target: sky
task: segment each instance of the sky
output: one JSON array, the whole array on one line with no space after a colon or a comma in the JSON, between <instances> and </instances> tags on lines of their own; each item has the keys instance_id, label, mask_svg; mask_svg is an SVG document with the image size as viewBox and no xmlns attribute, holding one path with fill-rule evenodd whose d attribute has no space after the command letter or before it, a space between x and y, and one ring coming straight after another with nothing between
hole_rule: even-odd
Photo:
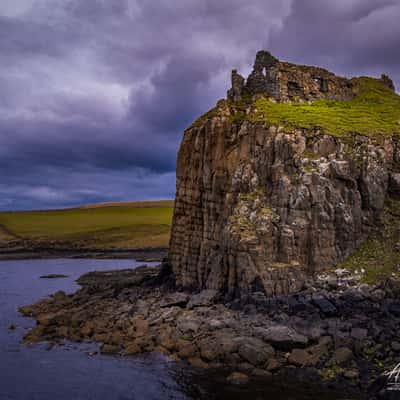
<instances>
[{"instance_id":1,"label":"sky","mask_svg":"<svg viewBox=\"0 0 400 400\"><path fill-rule=\"evenodd\" d=\"M0 0L0 210L59 208L97 202L173 198L175 193L175 169L176 155L184 129L225 95L230 86L231 69L236 68L244 75L249 74L257 50L270 50L279 59L302 64L319 65L346 76L389 74L400 89L400 0L65 0Z\"/></svg>"}]
</instances>

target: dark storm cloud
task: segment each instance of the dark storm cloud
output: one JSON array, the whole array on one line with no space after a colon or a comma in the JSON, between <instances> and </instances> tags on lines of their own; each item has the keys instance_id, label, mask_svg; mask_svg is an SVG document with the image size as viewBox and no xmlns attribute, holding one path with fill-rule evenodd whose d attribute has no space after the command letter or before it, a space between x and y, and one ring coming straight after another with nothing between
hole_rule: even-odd
<instances>
[{"instance_id":1,"label":"dark storm cloud","mask_svg":"<svg viewBox=\"0 0 400 400\"><path fill-rule=\"evenodd\" d=\"M245 2L238 0L156 0L2 0L0 7L0 209L62 206L98 201L172 197L174 193L174 174L176 151L184 128L223 96L229 85L230 69L237 68L243 73L248 73L256 51L268 47L281 58L304 63L317 63L344 74L388 72L398 79L399 6L397 1L374 0L252 0Z\"/></svg>"},{"instance_id":2,"label":"dark storm cloud","mask_svg":"<svg viewBox=\"0 0 400 400\"><path fill-rule=\"evenodd\" d=\"M0 128L1 208L22 208L69 205L87 201L139 198L173 197L174 191L174 173L176 152L183 128L223 96L229 82L229 72L232 65L243 66L267 38L270 29L288 13L290 1L271 0L268 7L260 7L261 1L252 1L245 5L240 1L162 1L154 2L129 0L24 0L24 7L15 9L15 2L7 1L0 6L0 51L2 62L0 78ZM253 22L244 25L244 20Z\"/></svg>"}]
</instances>

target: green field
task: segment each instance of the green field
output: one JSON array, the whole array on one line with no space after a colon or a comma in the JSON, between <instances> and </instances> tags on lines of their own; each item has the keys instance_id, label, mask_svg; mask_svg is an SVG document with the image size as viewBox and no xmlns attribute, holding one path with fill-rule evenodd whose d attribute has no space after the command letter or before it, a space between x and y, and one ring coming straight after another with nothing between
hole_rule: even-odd
<instances>
[{"instance_id":1,"label":"green field","mask_svg":"<svg viewBox=\"0 0 400 400\"><path fill-rule=\"evenodd\" d=\"M168 246L173 210L173 201L161 201L157 202L146 202L114 203L85 206L80 208L57 210L13 212L0 212L0 239L1 247L24 244L27 248L44 247L59 249L97 249L102 250L156 248Z\"/></svg>"}]
</instances>

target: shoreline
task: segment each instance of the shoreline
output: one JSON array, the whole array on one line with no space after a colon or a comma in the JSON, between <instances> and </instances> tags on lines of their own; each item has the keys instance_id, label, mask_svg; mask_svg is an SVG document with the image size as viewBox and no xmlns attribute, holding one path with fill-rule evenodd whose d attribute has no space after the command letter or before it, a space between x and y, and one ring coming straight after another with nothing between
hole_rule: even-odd
<instances>
[{"instance_id":1,"label":"shoreline","mask_svg":"<svg viewBox=\"0 0 400 400\"><path fill-rule=\"evenodd\" d=\"M26 344L44 341L57 343L65 339L78 342L88 340L101 343L101 353L127 355L159 351L177 360L185 360L195 367L207 370L225 371L226 381L234 385L245 385L253 379L269 380L290 373L298 374L324 386L354 392L364 398L367 393L377 395L388 388L382 372L390 370L400 357L400 345L397 341L397 333L400 327L400 288L397 282L373 287L361 283L348 272L341 270L321 277L302 292L295 295L267 298L260 292L226 302L217 292L208 290L197 293L177 291L166 268L140 267L134 270L98 272L87 273L78 279L81 289L70 295L60 292L31 306L19 307L23 315L35 318L38 324L25 337ZM379 399L386 397L367 397Z\"/></svg>"},{"instance_id":2,"label":"shoreline","mask_svg":"<svg viewBox=\"0 0 400 400\"><path fill-rule=\"evenodd\" d=\"M107 250L89 249L49 249L35 249L31 250L25 249L8 250L0 249L0 261L5 260L19 260L34 259L75 258L102 259L134 259L140 262L160 262L167 256L168 248L154 248L132 249L111 249Z\"/></svg>"}]
</instances>

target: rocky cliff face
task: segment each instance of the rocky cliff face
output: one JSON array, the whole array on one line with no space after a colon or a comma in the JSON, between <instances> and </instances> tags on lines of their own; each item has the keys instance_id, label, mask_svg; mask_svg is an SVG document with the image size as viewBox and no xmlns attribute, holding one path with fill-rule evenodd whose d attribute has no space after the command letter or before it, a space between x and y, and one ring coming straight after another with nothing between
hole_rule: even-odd
<instances>
[{"instance_id":1,"label":"rocky cliff face","mask_svg":"<svg viewBox=\"0 0 400 400\"><path fill-rule=\"evenodd\" d=\"M169 258L178 286L195 289L214 289L231 296L258 291L270 295L285 294L299 290L307 278L347 257L365 240L379 217L389 190L394 195L398 194L400 150L395 134L364 134L364 125L358 125L358 119L363 120L363 115L356 115L346 134L318 126L305 125L300 118L298 124L286 124L285 115L280 123L269 119L269 108L262 109L263 101L275 107L277 102L288 103L286 112L302 113L298 105L307 101L309 107L330 107L329 112L340 103L348 104L350 109L363 91L358 80L342 78L320 68L299 66L280 62L266 52L259 52L253 69L246 82L235 70L232 75L232 88L228 93L228 100L220 100L216 107L201 118L186 131L178 155L176 200ZM373 83L394 101L398 100L391 80L385 76ZM346 130L346 113L340 116ZM384 125L390 131L392 125ZM360 126L360 133L354 130Z\"/></svg>"}]
</instances>

